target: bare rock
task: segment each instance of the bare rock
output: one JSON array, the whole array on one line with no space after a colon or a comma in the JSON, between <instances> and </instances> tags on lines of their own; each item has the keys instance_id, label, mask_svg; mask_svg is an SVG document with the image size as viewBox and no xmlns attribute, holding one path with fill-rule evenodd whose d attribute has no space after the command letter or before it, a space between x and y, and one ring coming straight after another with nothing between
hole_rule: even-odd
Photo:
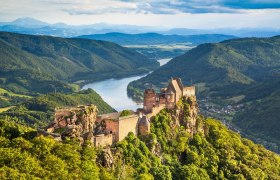
<instances>
[{"instance_id":1,"label":"bare rock","mask_svg":"<svg viewBox=\"0 0 280 180\"><path fill-rule=\"evenodd\" d=\"M109 168L113 167L114 161L113 155L110 148L105 148L107 149L103 149L100 155L97 160L99 163L100 164L104 167Z\"/></svg>"}]
</instances>

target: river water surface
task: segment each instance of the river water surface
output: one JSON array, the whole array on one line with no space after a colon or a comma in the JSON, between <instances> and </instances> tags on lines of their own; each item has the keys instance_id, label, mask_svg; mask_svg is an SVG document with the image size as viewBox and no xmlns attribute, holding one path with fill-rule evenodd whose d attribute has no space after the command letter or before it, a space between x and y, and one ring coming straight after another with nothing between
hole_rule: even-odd
<instances>
[{"instance_id":1,"label":"river water surface","mask_svg":"<svg viewBox=\"0 0 280 180\"><path fill-rule=\"evenodd\" d=\"M135 111L138 108L142 107L142 104L137 103L132 100L132 99L128 97L127 92L127 87L130 82L141 78L146 76L147 74L146 75L129 77L128 78L116 79L110 79L92 83L86 85L82 87L82 89L86 89L90 88L96 91L103 99L106 102L111 106L118 111L120 111L126 109L130 109ZM170 59L161 59L157 61L159 62L161 66L167 63Z\"/></svg>"}]
</instances>

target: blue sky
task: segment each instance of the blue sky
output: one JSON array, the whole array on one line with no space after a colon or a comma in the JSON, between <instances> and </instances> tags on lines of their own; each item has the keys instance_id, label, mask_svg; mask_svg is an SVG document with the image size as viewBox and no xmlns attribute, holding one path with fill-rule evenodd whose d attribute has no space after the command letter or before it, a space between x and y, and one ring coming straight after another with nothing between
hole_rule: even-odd
<instances>
[{"instance_id":1,"label":"blue sky","mask_svg":"<svg viewBox=\"0 0 280 180\"><path fill-rule=\"evenodd\" d=\"M242 28L246 27L259 28L265 27L280 28L280 0L202 0L173 0L169 1L165 0L19 0L0 0L0 21L11 21L17 18L24 17L30 17L51 23L64 22L64 23L77 25L82 24L90 24L102 22L117 24L127 24L151 26L177 27L196 28Z\"/></svg>"}]
</instances>

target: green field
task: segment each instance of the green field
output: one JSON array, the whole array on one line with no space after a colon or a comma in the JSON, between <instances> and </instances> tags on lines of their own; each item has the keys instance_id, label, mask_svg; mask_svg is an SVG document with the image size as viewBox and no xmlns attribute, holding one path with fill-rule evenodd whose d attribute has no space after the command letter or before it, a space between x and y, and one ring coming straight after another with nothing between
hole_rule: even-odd
<instances>
[{"instance_id":1,"label":"green field","mask_svg":"<svg viewBox=\"0 0 280 180\"><path fill-rule=\"evenodd\" d=\"M4 94L8 94L9 96L22 97L27 98L31 98L31 96L19 94L14 93L6 90L2 88L0 88L0 97L4 95Z\"/></svg>"},{"instance_id":2,"label":"green field","mask_svg":"<svg viewBox=\"0 0 280 180\"><path fill-rule=\"evenodd\" d=\"M16 107L14 106L9 106L11 107L0 108L0 113L10 110L10 109Z\"/></svg>"}]
</instances>

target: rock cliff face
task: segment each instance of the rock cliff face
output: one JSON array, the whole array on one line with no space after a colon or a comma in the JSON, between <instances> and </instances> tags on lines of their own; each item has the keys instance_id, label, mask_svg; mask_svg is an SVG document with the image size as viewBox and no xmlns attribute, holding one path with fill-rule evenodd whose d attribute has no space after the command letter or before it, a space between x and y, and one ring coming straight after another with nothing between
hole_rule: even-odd
<instances>
[{"instance_id":1,"label":"rock cliff face","mask_svg":"<svg viewBox=\"0 0 280 180\"><path fill-rule=\"evenodd\" d=\"M148 136L145 140L151 152L162 160L163 160L163 156L164 147L162 147L161 141L167 144L173 142L173 140L178 138L180 133L177 132L184 130L189 133L190 137L188 138L192 138L194 134L200 132L204 133L204 124L200 116L198 116L198 104L194 95L189 97L183 96L176 104L175 109L166 109L160 112L159 116L155 117L151 122L152 126L152 134L156 134L162 138L158 140L156 136ZM168 130L166 130L165 126L169 126ZM167 138L164 140L162 139ZM159 134L156 133L159 132ZM163 137L160 136L165 136Z\"/></svg>"},{"instance_id":2,"label":"rock cliff face","mask_svg":"<svg viewBox=\"0 0 280 180\"><path fill-rule=\"evenodd\" d=\"M176 119L176 124L182 126L184 126L189 133L194 134L200 129L197 123L198 111L198 106L195 95L190 97L183 97L178 101L176 106L175 109L176 114L175 112L174 118Z\"/></svg>"},{"instance_id":3,"label":"rock cliff face","mask_svg":"<svg viewBox=\"0 0 280 180\"><path fill-rule=\"evenodd\" d=\"M76 137L80 137L87 133L93 133L93 131L95 127L95 123L97 115L97 107L93 105L88 105L90 106L81 106L74 108L70 108L56 109L55 114L55 118L53 122L45 129L48 132L53 133L60 133L62 137L63 138L68 137L72 138Z\"/></svg>"},{"instance_id":4,"label":"rock cliff face","mask_svg":"<svg viewBox=\"0 0 280 180\"><path fill-rule=\"evenodd\" d=\"M95 127L95 123L97 116L97 107L92 105L93 106L90 106L86 108L82 111L80 113L78 117L81 122L82 126L82 134L89 132L93 132L93 131Z\"/></svg>"},{"instance_id":5,"label":"rock cliff face","mask_svg":"<svg viewBox=\"0 0 280 180\"><path fill-rule=\"evenodd\" d=\"M107 149L102 149L102 150L99 156L98 157L97 162L103 166L104 167L110 168L113 167L114 162L114 158L110 148L105 148Z\"/></svg>"}]
</instances>

